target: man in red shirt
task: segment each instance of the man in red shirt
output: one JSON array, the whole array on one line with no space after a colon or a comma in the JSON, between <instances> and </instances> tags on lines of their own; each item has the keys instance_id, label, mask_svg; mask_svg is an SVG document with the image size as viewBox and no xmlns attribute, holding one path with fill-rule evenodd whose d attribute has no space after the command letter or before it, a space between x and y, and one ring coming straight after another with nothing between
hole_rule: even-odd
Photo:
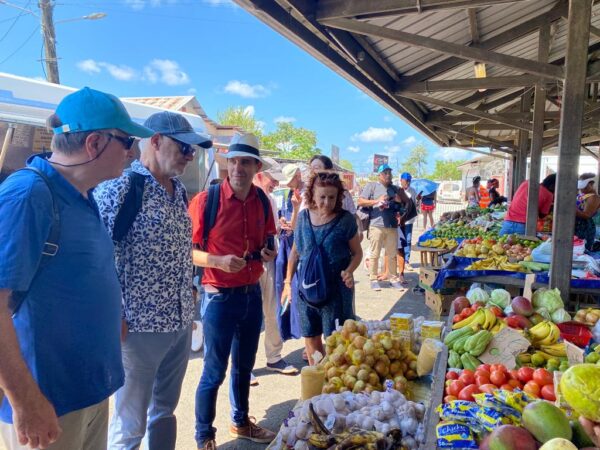
<instances>
[{"instance_id":1,"label":"man in red shirt","mask_svg":"<svg viewBox=\"0 0 600 450\"><path fill-rule=\"evenodd\" d=\"M255 360L262 323L262 299L259 280L263 270L263 262L273 261L277 253L266 248L268 237L277 234L272 211L265 217L263 206L256 187L252 184L254 176L268 165L260 158L258 139L252 134L234 136L226 155L228 176L220 186L219 207L215 223L209 233L206 247L193 253L194 264L205 268L202 281L204 289L201 310L204 332L204 368L196 395L196 430L195 437L200 450L216 450L215 434L216 430L212 425L216 414L217 392L225 377L228 361L231 355L232 364L230 384L230 395L232 423L229 430L231 436L261 443L270 443L276 434L257 425L249 415L249 400L250 376ZM208 196L206 191L199 194L192 202L190 209L193 226L193 243L203 245L204 213Z\"/></svg>"},{"instance_id":2,"label":"man in red shirt","mask_svg":"<svg viewBox=\"0 0 600 450\"><path fill-rule=\"evenodd\" d=\"M525 234L526 228L528 197L528 181L524 181L518 188L514 195L504 219L502 227L500 231L500 235L511 234ZM556 174L551 174L544 179L540 185L539 190L539 195L538 212L540 219L549 214L553 203L556 180Z\"/></svg>"}]
</instances>

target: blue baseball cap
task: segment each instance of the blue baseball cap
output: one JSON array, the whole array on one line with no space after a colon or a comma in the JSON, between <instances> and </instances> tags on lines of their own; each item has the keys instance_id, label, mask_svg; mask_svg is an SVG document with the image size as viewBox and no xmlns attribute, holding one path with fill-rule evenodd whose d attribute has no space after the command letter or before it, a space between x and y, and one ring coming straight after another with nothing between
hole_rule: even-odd
<instances>
[{"instance_id":1,"label":"blue baseball cap","mask_svg":"<svg viewBox=\"0 0 600 450\"><path fill-rule=\"evenodd\" d=\"M402 179L406 180L410 182L412 179L411 173L405 172L401 174L400 179Z\"/></svg>"},{"instance_id":2,"label":"blue baseball cap","mask_svg":"<svg viewBox=\"0 0 600 450\"><path fill-rule=\"evenodd\" d=\"M391 172L392 168L387 164L383 164L378 167L377 173L380 174L386 170L390 170Z\"/></svg>"},{"instance_id":3,"label":"blue baseball cap","mask_svg":"<svg viewBox=\"0 0 600 450\"><path fill-rule=\"evenodd\" d=\"M92 89L88 87L84 88L70 94L63 98L56 109L55 113L62 122L62 126L53 129L54 134L91 131L106 129L117 129L131 136L146 138L155 134L152 130L134 122L122 103L116 96Z\"/></svg>"},{"instance_id":4,"label":"blue baseball cap","mask_svg":"<svg viewBox=\"0 0 600 450\"><path fill-rule=\"evenodd\" d=\"M206 148L212 147L212 142L208 136L195 132L188 120L183 115L169 111L165 111L151 115L144 123L145 126L162 135L165 135L189 145L197 145Z\"/></svg>"}]
</instances>

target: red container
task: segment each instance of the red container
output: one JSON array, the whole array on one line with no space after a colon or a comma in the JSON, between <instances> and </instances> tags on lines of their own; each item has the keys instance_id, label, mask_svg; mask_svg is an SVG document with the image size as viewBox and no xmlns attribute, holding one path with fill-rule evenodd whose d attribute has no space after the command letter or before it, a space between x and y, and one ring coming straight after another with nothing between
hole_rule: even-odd
<instances>
[{"instance_id":1,"label":"red container","mask_svg":"<svg viewBox=\"0 0 600 450\"><path fill-rule=\"evenodd\" d=\"M557 325L561 332L561 337L566 340L582 348L586 347L590 340L592 339L593 335L589 328L586 325L573 321L557 324Z\"/></svg>"}]
</instances>

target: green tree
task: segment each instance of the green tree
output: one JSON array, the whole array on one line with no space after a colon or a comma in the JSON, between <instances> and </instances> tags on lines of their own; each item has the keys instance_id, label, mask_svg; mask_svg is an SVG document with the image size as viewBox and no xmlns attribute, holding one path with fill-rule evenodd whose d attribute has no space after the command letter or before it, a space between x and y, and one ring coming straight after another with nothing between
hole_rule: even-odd
<instances>
[{"instance_id":1,"label":"green tree","mask_svg":"<svg viewBox=\"0 0 600 450\"><path fill-rule=\"evenodd\" d=\"M307 160L314 155L320 153L320 149L316 148L317 139L316 132L300 127L295 127L292 123L286 122L279 122L275 131L264 136L262 140L262 144L265 149L271 150L279 152L279 156L286 158Z\"/></svg>"},{"instance_id":2,"label":"green tree","mask_svg":"<svg viewBox=\"0 0 600 450\"><path fill-rule=\"evenodd\" d=\"M236 126L241 127L244 131L252 133L261 138L263 133L261 122L255 118L251 109L240 106L226 108L226 110L217 114L217 121L223 125Z\"/></svg>"},{"instance_id":3,"label":"green tree","mask_svg":"<svg viewBox=\"0 0 600 450\"><path fill-rule=\"evenodd\" d=\"M458 166L464 163L464 160L451 160L447 161L441 160L436 160L435 167L433 173L428 177L434 180L461 180L462 176L462 173Z\"/></svg>"},{"instance_id":4,"label":"green tree","mask_svg":"<svg viewBox=\"0 0 600 450\"><path fill-rule=\"evenodd\" d=\"M349 160L341 159L339 163L340 166L348 170L353 171L353 166L351 162Z\"/></svg>"},{"instance_id":5,"label":"green tree","mask_svg":"<svg viewBox=\"0 0 600 450\"><path fill-rule=\"evenodd\" d=\"M410 173L413 177L418 178L423 178L425 175L428 153L427 149L424 145L420 144L411 150L411 152L408 158L404 163L402 171Z\"/></svg>"}]
</instances>

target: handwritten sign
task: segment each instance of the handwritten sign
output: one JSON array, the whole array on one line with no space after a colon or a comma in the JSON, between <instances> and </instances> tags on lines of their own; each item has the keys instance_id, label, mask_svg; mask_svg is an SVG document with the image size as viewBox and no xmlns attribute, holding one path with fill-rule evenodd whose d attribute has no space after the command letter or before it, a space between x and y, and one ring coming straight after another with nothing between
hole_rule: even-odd
<instances>
[{"instance_id":1,"label":"handwritten sign","mask_svg":"<svg viewBox=\"0 0 600 450\"><path fill-rule=\"evenodd\" d=\"M565 340L567 358L570 365L580 364L584 362L584 350L569 342Z\"/></svg>"},{"instance_id":2,"label":"handwritten sign","mask_svg":"<svg viewBox=\"0 0 600 450\"><path fill-rule=\"evenodd\" d=\"M533 284L535 281L536 275L534 274L527 274L525 278L524 288L523 292L523 296L531 301L532 299L533 292L532 288Z\"/></svg>"},{"instance_id":3,"label":"handwritten sign","mask_svg":"<svg viewBox=\"0 0 600 450\"><path fill-rule=\"evenodd\" d=\"M503 364L509 369L515 368L517 355L526 351L530 345L529 341L517 331L511 328L504 328L493 337L485 351L479 358L483 363L492 364Z\"/></svg>"}]
</instances>

